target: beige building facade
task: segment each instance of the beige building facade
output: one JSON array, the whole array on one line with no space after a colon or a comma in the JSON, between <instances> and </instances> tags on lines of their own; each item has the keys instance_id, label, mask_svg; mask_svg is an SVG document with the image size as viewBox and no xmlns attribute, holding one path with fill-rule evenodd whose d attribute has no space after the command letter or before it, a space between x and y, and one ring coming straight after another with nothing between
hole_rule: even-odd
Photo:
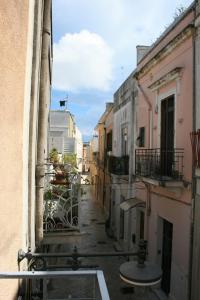
<instances>
[{"instance_id":1,"label":"beige building facade","mask_svg":"<svg viewBox=\"0 0 200 300\"><path fill-rule=\"evenodd\" d=\"M93 192L96 199L105 210L107 220L109 218L110 202L108 194L110 195L110 177L109 172L107 168L108 164L108 157L109 153L107 153L112 151L112 127L113 107L113 103L108 102L110 103L106 103L106 108L104 112L100 118L95 128L95 134L90 144L90 167L91 179L93 186Z\"/></svg>"},{"instance_id":2,"label":"beige building facade","mask_svg":"<svg viewBox=\"0 0 200 300\"><path fill-rule=\"evenodd\" d=\"M0 107L0 127L1 139L0 160L1 164L0 187L0 234L2 242L0 248L0 271L16 271L27 267L24 265L18 266L17 258L19 249L34 251L41 243L43 236L43 211L42 202L43 198L44 164L47 154L47 140L48 114L50 98L52 52L52 44L51 35L52 31L51 12L51 0L39 1L30 0L14 1L8 1L2 0L0 4L0 31L2 36L0 40L1 55L0 60L0 96L1 100ZM19 285L17 281L0 280L0 299L16 299Z\"/></svg>"},{"instance_id":3,"label":"beige building facade","mask_svg":"<svg viewBox=\"0 0 200 300\"><path fill-rule=\"evenodd\" d=\"M127 204L128 209L125 210L121 204L134 197L133 173L134 159L135 125L134 126L135 108L135 95L136 89L134 75L135 71L133 71L117 90L114 95L113 120L113 145L112 156L110 157L111 165L110 171L112 179L112 191L111 214L111 221L110 223L111 231L118 243L119 248L125 250L129 250L133 247L132 238L133 218L134 220L135 209L133 209Z\"/></svg>"}]
</instances>

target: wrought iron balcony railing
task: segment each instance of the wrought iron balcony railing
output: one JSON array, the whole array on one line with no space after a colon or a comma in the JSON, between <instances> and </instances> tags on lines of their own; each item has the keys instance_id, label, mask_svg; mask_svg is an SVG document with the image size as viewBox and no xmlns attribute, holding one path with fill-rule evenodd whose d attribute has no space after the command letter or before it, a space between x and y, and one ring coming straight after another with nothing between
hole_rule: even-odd
<instances>
[{"instance_id":1,"label":"wrought iron balcony railing","mask_svg":"<svg viewBox=\"0 0 200 300\"><path fill-rule=\"evenodd\" d=\"M158 148L154 149L137 149L135 153L135 174L139 176L147 177L161 181L174 180L179 181L183 179L183 165L184 151L182 148L178 148L171 150L165 150Z\"/></svg>"},{"instance_id":2,"label":"wrought iron balcony railing","mask_svg":"<svg viewBox=\"0 0 200 300\"><path fill-rule=\"evenodd\" d=\"M111 173L117 175L128 175L129 173L129 156L127 155L125 156L118 157L114 156L108 156L108 169L109 173Z\"/></svg>"},{"instance_id":3,"label":"wrought iron balcony railing","mask_svg":"<svg viewBox=\"0 0 200 300\"><path fill-rule=\"evenodd\" d=\"M89 300L110 300L108 291L104 276L103 271L99 270L82 270L74 271L69 270L65 271L32 271L10 272L0 272L0 279L5 280L9 279L14 281L17 280L23 280L29 283L29 296L23 292L22 288L20 289L18 299L41 299L45 300L54 299L74 299L78 300L82 299ZM50 280L54 280L55 289L50 289L48 284ZM65 288L59 280L62 280L65 279Z\"/></svg>"},{"instance_id":4,"label":"wrought iron balcony railing","mask_svg":"<svg viewBox=\"0 0 200 300\"><path fill-rule=\"evenodd\" d=\"M48 176L46 179L45 188L43 208L43 228L45 233L58 231L79 230L79 220L80 198L80 192L81 176L77 173L69 172L64 176L60 173L56 174L61 176L55 180L51 178L55 175L49 169L47 174L51 174L51 177Z\"/></svg>"}]
</instances>

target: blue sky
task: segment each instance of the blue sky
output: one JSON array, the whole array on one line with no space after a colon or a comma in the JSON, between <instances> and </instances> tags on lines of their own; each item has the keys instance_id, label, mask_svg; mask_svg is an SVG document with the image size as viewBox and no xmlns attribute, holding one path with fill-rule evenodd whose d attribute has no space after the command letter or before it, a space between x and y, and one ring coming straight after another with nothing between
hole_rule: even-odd
<instances>
[{"instance_id":1,"label":"blue sky","mask_svg":"<svg viewBox=\"0 0 200 300\"><path fill-rule=\"evenodd\" d=\"M113 102L113 94L121 84L133 70L136 65L136 45L151 45L172 21L177 7L187 7L193 2L190 0L142 0L138 1L134 0L53 0L53 27L54 49L53 80L52 103L52 109L59 109L59 101L68 95L68 109L74 114L77 125L81 131L85 141L89 140L98 121L105 108L105 102Z\"/></svg>"}]
</instances>

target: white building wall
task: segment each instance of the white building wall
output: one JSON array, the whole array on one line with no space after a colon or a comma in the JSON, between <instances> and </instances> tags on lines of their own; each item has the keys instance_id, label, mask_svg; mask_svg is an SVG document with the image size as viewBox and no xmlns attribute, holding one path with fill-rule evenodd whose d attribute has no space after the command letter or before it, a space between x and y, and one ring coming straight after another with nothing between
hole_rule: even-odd
<instances>
[{"instance_id":1,"label":"white building wall","mask_svg":"<svg viewBox=\"0 0 200 300\"><path fill-rule=\"evenodd\" d=\"M113 228L115 238L119 241L121 247L125 250L129 250L134 248L134 244L132 242L132 234L135 234L136 220L136 208L132 209L124 213L124 238L120 240L120 228L122 225L120 221L120 206L121 202L135 196L135 190L131 180L133 172L134 162L134 146L135 142L134 123L134 103L133 94L135 88L134 85L134 80L131 74L114 95L113 123L113 146L112 155L117 157L121 157L125 154L122 148L122 129L127 127L127 141L126 154L129 155L129 168L130 176L122 176L112 175L113 182L119 182L113 185L112 201L111 214L111 221Z\"/></svg>"},{"instance_id":2,"label":"white building wall","mask_svg":"<svg viewBox=\"0 0 200 300\"><path fill-rule=\"evenodd\" d=\"M77 150L78 152L78 156L80 156L82 139L82 136L78 128L76 126L76 136L73 135L74 130L70 130L69 126L75 126L74 118L69 111L51 111L50 114L50 122L49 143L49 151L50 151L54 148L56 148L60 154L68 154L73 153L77 154ZM74 123L70 125L70 122Z\"/></svg>"},{"instance_id":3,"label":"white building wall","mask_svg":"<svg viewBox=\"0 0 200 300\"><path fill-rule=\"evenodd\" d=\"M92 151L96 153L97 152L99 152L99 143L98 136L99 135L95 134L92 139L91 142Z\"/></svg>"},{"instance_id":4,"label":"white building wall","mask_svg":"<svg viewBox=\"0 0 200 300\"><path fill-rule=\"evenodd\" d=\"M131 137L132 139L133 134L131 134L131 119L132 121L131 113L132 109L131 108L132 106L131 101L125 105L113 114L113 155L116 156L121 156L122 154L122 147L121 145L122 141L121 142L122 136L122 129L123 127L127 127L128 129L128 135L127 139L128 145L128 153L130 153Z\"/></svg>"}]
</instances>

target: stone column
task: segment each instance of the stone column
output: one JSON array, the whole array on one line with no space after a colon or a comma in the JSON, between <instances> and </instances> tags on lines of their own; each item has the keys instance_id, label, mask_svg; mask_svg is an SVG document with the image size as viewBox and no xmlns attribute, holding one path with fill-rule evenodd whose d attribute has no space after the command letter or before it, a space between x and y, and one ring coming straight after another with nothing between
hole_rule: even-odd
<instances>
[{"instance_id":1,"label":"stone column","mask_svg":"<svg viewBox=\"0 0 200 300\"><path fill-rule=\"evenodd\" d=\"M51 75L50 65L51 66L51 28L51 0L44 0L43 30L42 39L41 69L40 80L40 90L39 105L38 128L37 158L36 181L36 245L39 245L43 238L43 203L44 187L45 163L48 155L47 150L48 117L49 115L50 95Z\"/></svg>"}]
</instances>

